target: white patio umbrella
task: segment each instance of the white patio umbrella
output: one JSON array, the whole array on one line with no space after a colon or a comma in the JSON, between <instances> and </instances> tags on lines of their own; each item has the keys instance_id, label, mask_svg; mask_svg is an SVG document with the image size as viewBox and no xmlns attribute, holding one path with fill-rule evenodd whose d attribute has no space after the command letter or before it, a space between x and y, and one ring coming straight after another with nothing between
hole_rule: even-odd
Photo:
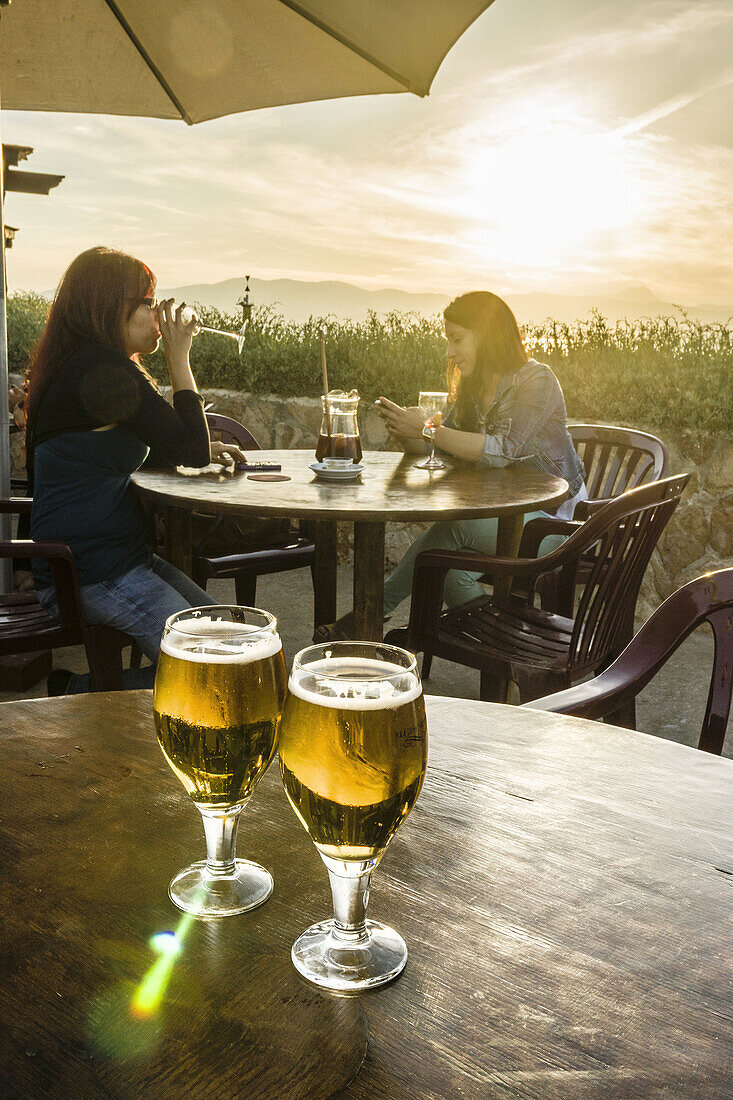
<instances>
[{"instance_id":1,"label":"white patio umbrella","mask_svg":"<svg viewBox=\"0 0 733 1100\"><path fill-rule=\"evenodd\" d=\"M77 112L181 119L190 124L264 107L350 96L407 91L426 96L437 70L453 43L494 0L183 0L0 0L0 95L3 109ZM5 401L7 369L4 234L0 202L0 400ZM0 432L0 496L9 493L8 419L3 414Z\"/></svg>"}]
</instances>

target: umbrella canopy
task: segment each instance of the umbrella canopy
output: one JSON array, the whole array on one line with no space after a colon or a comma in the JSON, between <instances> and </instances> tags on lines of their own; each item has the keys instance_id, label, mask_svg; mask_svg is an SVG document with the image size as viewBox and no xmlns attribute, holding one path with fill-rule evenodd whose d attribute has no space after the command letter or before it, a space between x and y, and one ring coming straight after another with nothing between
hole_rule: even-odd
<instances>
[{"instance_id":1,"label":"umbrella canopy","mask_svg":"<svg viewBox=\"0 0 733 1100\"><path fill-rule=\"evenodd\" d=\"M0 39L3 60L1 93L4 108L118 114L183 119L190 124L263 107L348 96L408 91L425 96L440 65L452 45L492 0L191 0L15 0L1 18Z\"/></svg>"},{"instance_id":2,"label":"umbrella canopy","mask_svg":"<svg viewBox=\"0 0 733 1100\"><path fill-rule=\"evenodd\" d=\"M5 109L108 114L180 119L190 124L259 108L349 96L408 91L424 96L451 45L494 0L194 0L0 0L0 101ZM0 178L0 405L4 410L7 381L4 232ZM0 496L9 496L9 438L5 413L0 417ZM8 587L8 563L0 562L0 590ZM9 517L0 515L0 538L9 538Z\"/></svg>"}]
</instances>

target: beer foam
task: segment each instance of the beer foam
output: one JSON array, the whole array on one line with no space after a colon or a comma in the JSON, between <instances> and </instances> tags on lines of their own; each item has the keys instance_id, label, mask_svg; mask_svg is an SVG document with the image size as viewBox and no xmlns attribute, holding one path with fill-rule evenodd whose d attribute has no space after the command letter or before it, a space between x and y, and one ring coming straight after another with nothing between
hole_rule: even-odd
<instances>
[{"instance_id":1,"label":"beer foam","mask_svg":"<svg viewBox=\"0 0 733 1100\"><path fill-rule=\"evenodd\" d=\"M361 658L343 657L318 661L291 673L288 686L291 693L306 702L321 706L344 710L367 710L394 709L413 701L422 694L421 684L417 673L391 663ZM348 669L357 670L361 675L348 676ZM399 679L399 686L388 679Z\"/></svg>"},{"instance_id":2,"label":"beer foam","mask_svg":"<svg viewBox=\"0 0 733 1100\"><path fill-rule=\"evenodd\" d=\"M224 620L209 618L180 619L161 641L160 650L172 657L193 662L208 663L233 663L244 664L266 659L281 651L281 642L279 635L262 633L261 628L250 624L234 623Z\"/></svg>"}]
</instances>

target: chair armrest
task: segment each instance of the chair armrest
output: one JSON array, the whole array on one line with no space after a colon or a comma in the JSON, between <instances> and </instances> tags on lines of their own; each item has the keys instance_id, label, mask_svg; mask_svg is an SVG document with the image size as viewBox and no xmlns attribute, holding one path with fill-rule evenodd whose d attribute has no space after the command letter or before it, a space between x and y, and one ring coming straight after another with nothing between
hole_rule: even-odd
<instances>
[{"instance_id":1,"label":"chair armrest","mask_svg":"<svg viewBox=\"0 0 733 1100\"><path fill-rule=\"evenodd\" d=\"M595 499L590 499L578 502L574 511L574 520L579 520L583 521L589 518L605 505L611 502L614 498L597 498Z\"/></svg>"},{"instance_id":2,"label":"chair armrest","mask_svg":"<svg viewBox=\"0 0 733 1100\"><path fill-rule=\"evenodd\" d=\"M26 514L30 516L33 502L31 498L21 497L0 498L0 514Z\"/></svg>"},{"instance_id":3,"label":"chair armrest","mask_svg":"<svg viewBox=\"0 0 733 1100\"><path fill-rule=\"evenodd\" d=\"M424 572L443 574L452 569L466 570L498 576L522 577L535 576L551 571L554 567L551 560L560 551L555 551L541 558L500 558L472 551L436 550L422 551L415 559L415 577ZM436 583L433 575L429 583Z\"/></svg>"},{"instance_id":4,"label":"chair armrest","mask_svg":"<svg viewBox=\"0 0 733 1100\"><path fill-rule=\"evenodd\" d=\"M530 708L548 712L565 714L592 720L597 720L619 709L641 690L641 685L634 685L633 690L625 679L619 676L613 665L595 678L562 691L529 702L521 705Z\"/></svg>"},{"instance_id":5,"label":"chair armrest","mask_svg":"<svg viewBox=\"0 0 733 1100\"><path fill-rule=\"evenodd\" d=\"M51 560L62 559L74 565L73 553L68 545L60 542L37 542L33 540L14 540L0 542L0 558L41 558L45 560Z\"/></svg>"},{"instance_id":6,"label":"chair armrest","mask_svg":"<svg viewBox=\"0 0 733 1100\"><path fill-rule=\"evenodd\" d=\"M568 520L542 517L538 517L527 522L524 527L518 555L519 558L537 558L539 548L545 537L555 534L570 536L582 525L574 520Z\"/></svg>"},{"instance_id":7,"label":"chair armrest","mask_svg":"<svg viewBox=\"0 0 733 1100\"><path fill-rule=\"evenodd\" d=\"M50 563L53 584L62 625L78 627L83 630L84 620L74 558L71 548L66 544L58 542L38 542L31 540L0 541L0 558L42 558Z\"/></svg>"}]
</instances>

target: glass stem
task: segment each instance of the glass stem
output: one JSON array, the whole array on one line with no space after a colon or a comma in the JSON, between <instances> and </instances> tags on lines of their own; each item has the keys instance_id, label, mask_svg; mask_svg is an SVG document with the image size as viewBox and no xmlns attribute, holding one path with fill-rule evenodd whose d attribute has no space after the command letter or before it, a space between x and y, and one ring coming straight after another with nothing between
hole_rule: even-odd
<instances>
[{"instance_id":1,"label":"glass stem","mask_svg":"<svg viewBox=\"0 0 733 1100\"><path fill-rule=\"evenodd\" d=\"M434 461L435 439L435 431L431 429L430 436L430 453L429 460L431 463Z\"/></svg>"},{"instance_id":2,"label":"glass stem","mask_svg":"<svg viewBox=\"0 0 733 1100\"><path fill-rule=\"evenodd\" d=\"M206 839L207 855L207 870L210 875L217 877L232 875L235 870L235 851L237 828L240 814L245 805L243 804L219 808L198 806L202 816Z\"/></svg>"},{"instance_id":3,"label":"glass stem","mask_svg":"<svg viewBox=\"0 0 733 1100\"><path fill-rule=\"evenodd\" d=\"M365 861L340 861L321 855L328 870L334 909L334 928L333 935L338 939L352 944L365 942L370 938L366 926L366 910L369 898L371 873L377 861L376 859Z\"/></svg>"}]
</instances>

